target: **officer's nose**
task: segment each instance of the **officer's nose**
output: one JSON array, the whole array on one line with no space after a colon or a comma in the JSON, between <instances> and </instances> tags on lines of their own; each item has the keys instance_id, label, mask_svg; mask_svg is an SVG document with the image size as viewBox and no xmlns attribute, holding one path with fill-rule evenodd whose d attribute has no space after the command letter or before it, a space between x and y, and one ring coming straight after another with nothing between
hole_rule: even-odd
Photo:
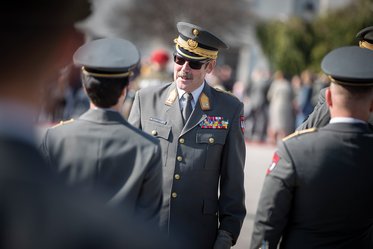
<instances>
[{"instance_id":1,"label":"officer's nose","mask_svg":"<svg viewBox=\"0 0 373 249\"><path fill-rule=\"evenodd\" d=\"M191 70L191 68L189 64L189 61L185 61L185 62L182 67L183 72L184 71L189 70L187 71Z\"/></svg>"}]
</instances>

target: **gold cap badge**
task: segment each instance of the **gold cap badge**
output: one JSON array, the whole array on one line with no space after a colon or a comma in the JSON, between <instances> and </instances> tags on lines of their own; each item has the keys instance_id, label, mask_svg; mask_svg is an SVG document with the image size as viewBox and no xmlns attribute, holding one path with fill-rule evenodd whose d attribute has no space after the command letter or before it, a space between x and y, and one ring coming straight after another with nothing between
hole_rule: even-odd
<instances>
[{"instance_id":1,"label":"gold cap badge","mask_svg":"<svg viewBox=\"0 0 373 249\"><path fill-rule=\"evenodd\" d=\"M192 49L194 49L198 47L198 42L194 40L190 39L187 41L188 46Z\"/></svg>"}]
</instances>

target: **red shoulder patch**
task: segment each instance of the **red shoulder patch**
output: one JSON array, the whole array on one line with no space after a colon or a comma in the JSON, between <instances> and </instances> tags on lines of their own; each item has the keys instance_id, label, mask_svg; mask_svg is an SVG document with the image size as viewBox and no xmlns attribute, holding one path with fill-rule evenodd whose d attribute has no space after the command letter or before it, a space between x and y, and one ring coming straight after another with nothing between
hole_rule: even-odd
<instances>
[{"instance_id":1,"label":"red shoulder patch","mask_svg":"<svg viewBox=\"0 0 373 249\"><path fill-rule=\"evenodd\" d=\"M266 174L267 175L275 168L277 164L280 159L280 156L276 153L278 152L275 152L272 159L272 162L269 168L267 169Z\"/></svg>"},{"instance_id":2,"label":"red shoulder patch","mask_svg":"<svg viewBox=\"0 0 373 249\"><path fill-rule=\"evenodd\" d=\"M240 124L242 132L243 134L245 131L245 118L242 114L240 117Z\"/></svg>"}]
</instances>

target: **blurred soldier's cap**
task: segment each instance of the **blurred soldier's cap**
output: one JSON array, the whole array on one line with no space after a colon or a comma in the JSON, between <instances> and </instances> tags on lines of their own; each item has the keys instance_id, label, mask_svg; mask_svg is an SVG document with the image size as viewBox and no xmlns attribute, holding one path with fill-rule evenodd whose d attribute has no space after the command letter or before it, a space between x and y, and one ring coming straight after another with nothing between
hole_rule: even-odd
<instances>
[{"instance_id":1,"label":"blurred soldier's cap","mask_svg":"<svg viewBox=\"0 0 373 249\"><path fill-rule=\"evenodd\" d=\"M357 33L356 38L357 38L359 42L359 46L363 48L367 48L368 49L373 50L373 26L371 26L363 29Z\"/></svg>"},{"instance_id":2,"label":"blurred soldier's cap","mask_svg":"<svg viewBox=\"0 0 373 249\"><path fill-rule=\"evenodd\" d=\"M182 22L178 22L177 27L179 35L174 41L176 44L176 51L180 56L184 57L189 60L200 60L215 59L217 58L219 49L227 49L228 47L223 41L213 34L205 29L190 23Z\"/></svg>"},{"instance_id":3,"label":"blurred soldier's cap","mask_svg":"<svg viewBox=\"0 0 373 249\"><path fill-rule=\"evenodd\" d=\"M152 62L157 63L162 65L167 64L169 60L169 56L168 52L162 49L156 49L158 50L154 50L151 55L151 58L150 58Z\"/></svg>"},{"instance_id":4,"label":"blurred soldier's cap","mask_svg":"<svg viewBox=\"0 0 373 249\"><path fill-rule=\"evenodd\" d=\"M333 83L349 86L373 86L373 72L372 68L373 62L373 51L355 46L347 46L335 49L328 53L323 59L321 63L321 67L325 74L327 74Z\"/></svg>"},{"instance_id":5,"label":"blurred soldier's cap","mask_svg":"<svg viewBox=\"0 0 373 249\"><path fill-rule=\"evenodd\" d=\"M102 39L94 40L87 43L80 47L73 55L74 64L82 67L82 72L96 77L105 77L110 78L127 77L131 75L133 70L139 62L140 58L139 52L135 45L129 41L118 38L104 38Z\"/></svg>"}]
</instances>

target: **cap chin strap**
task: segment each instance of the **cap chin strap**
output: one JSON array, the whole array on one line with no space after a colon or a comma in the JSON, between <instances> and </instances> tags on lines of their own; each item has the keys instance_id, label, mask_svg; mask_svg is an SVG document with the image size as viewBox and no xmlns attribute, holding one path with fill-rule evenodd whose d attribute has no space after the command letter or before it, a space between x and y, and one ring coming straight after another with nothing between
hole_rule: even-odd
<instances>
[{"instance_id":1,"label":"cap chin strap","mask_svg":"<svg viewBox=\"0 0 373 249\"><path fill-rule=\"evenodd\" d=\"M368 49L373 50L373 44L370 43L366 41L359 41L359 45L361 48L365 48Z\"/></svg>"},{"instance_id":2,"label":"cap chin strap","mask_svg":"<svg viewBox=\"0 0 373 249\"><path fill-rule=\"evenodd\" d=\"M82 70L83 74L90 76L96 77L113 78L121 78L128 77L133 75L133 73L134 72L130 71L123 73L96 73L90 72L85 69L85 67L82 67Z\"/></svg>"}]
</instances>

